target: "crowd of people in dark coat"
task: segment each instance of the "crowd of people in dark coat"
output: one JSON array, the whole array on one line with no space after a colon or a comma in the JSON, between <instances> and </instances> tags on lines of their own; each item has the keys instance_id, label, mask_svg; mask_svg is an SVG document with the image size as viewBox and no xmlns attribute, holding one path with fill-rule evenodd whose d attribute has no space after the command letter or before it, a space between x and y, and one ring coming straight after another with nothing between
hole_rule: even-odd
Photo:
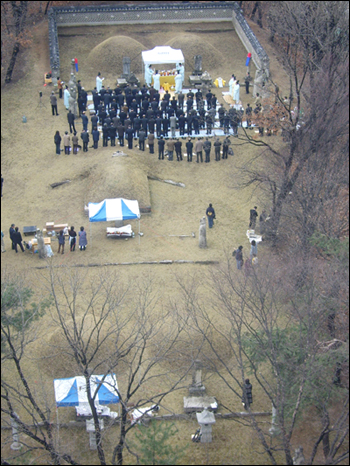
<instances>
[{"instance_id":1,"label":"crowd of people in dark coat","mask_svg":"<svg viewBox=\"0 0 350 466\"><path fill-rule=\"evenodd\" d=\"M80 135L83 152L88 151L90 142L92 148L97 149L101 138L103 147L116 146L116 139L122 148L127 144L129 149L133 149L134 141L138 139L138 146L140 150L144 150L146 138L151 153L154 153L154 145L156 137L159 143L159 159L163 159L163 143L161 139L175 138L177 132L180 137L199 137L201 129L205 131L208 136L212 135L214 127L222 129L225 135L232 134L234 138L238 136L238 128L244 119L250 127L252 115L260 110L258 104L254 110L248 105L244 115L244 109L237 110L233 105L227 111L222 103L218 108L217 96L209 89L205 94L199 89L194 92L190 89L186 94L181 92L172 97L168 90L164 92L162 99L159 91L145 85L141 87L127 85L124 89L118 85L113 89L102 87L100 91L95 87L92 93L93 110L90 120L86 114L88 102L87 93L78 80L78 107L83 129ZM63 137L65 153L69 153L71 144L77 148L79 139L76 133L74 121L75 117L70 110L67 116L70 132L74 134L71 141L67 131ZM62 138L57 130L54 140L57 154L62 151L61 146ZM98 128L102 126L102 138ZM217 157L218 149L214 160L221 160Z\"/></svg>"}]
</instances>

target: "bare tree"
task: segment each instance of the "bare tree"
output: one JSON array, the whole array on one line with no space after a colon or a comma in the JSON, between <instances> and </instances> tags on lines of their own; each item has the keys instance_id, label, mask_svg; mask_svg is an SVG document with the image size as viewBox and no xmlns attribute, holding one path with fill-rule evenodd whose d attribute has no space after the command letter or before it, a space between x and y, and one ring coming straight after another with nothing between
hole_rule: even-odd
<instances>
[{"instance_id":1,"label":"bare tree","mask_svg":"<svg viewBox=\"0 0 350 466\"><path fill-rule=\"evenodd\" d=\"M324 448L326 464L336 464L349 456L345 445L348 438L348 389L333 383L337 363L347 366L348 361L346 340L330 339L325 331L328 313L327 303L319 297L320 284L316 279L311 265L307 277L302 286L298 286L299 264L285 263L283 267L272 261L267 267L252 268L245 274L237 271L228 256L226 265L213 271L209 278L211 298L210 309L197 298L194 287L195 279L190 285L180 282L184 295L182 303L191 330L205 340L211 351L202 351L201 358L206 361L208 370L213 370L236 397L241 398L245 378L248 373L252 375L277 412L277 421L281 434L271 442L271 435L248 407L250 424L254 429L272 464L278 464L277 452L283 450L286 464L293 464L292 437L298 422L304 419L303 413L313 406L317 407L319 418L319 431L310 435L309 441L313 443L308 464L313 464L319 446L328 437L330 448Z\"/></svg>"}]
</instances>

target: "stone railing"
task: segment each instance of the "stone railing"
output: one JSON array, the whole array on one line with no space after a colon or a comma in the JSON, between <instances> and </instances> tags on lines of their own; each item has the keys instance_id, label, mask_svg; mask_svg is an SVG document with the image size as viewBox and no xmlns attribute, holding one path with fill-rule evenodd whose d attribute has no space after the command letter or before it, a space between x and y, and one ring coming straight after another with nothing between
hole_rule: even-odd
<instances>
[{"instance_id":1,"label":"stone railing","mask_svg":"<svg viewBox=\"0 0 350 466\"><path fill-rule=\"evenodd\" d=\"M144 5L118 6L91 6L85 7L51 8L49 12L49 29L50 63L54 83L56 83L60 65L57 27L83 26L95 26L117 24L140 24L186 22L208 22L231 21L240 39L248 52L252 52L252 58L257 68L269 73L269 58L244 18L237 2L231 1L224 2L216 1L201 3L177 3L165 2L163 6L149 2Z\"/></svg>"}]
</instances>

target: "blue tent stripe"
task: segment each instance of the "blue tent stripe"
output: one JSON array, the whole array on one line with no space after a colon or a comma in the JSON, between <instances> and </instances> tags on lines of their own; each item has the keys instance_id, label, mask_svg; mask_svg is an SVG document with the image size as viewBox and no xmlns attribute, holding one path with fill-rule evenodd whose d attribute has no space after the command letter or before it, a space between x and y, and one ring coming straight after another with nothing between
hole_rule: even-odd
<instances>
[{"instance_id":1,"label":"blue tent stripe","mask_svg":"<svg viewBox=\"0 0 350 466\"><path fill-rule=\"evenodd\" d=\"M95 222L106 221L106 202L104 201L99 211L91 218L90 217L90 222Z\"/></svg>"},{"instance_id":2,"label":"blue tent stripe","mask_svg":"<svg viewBox=\"0 0 350 466\"><path fill-rule=\"evenodd\" d=\"M127 220L130 219L138 219L137 214L136 214L129 209L129 208L121 198L121 205L122 215L123 219Z\"/></svg>"},{"instance_id":3,"label":"blue tent stripe","mask_svg":"<svg viewBox=\"0 0 350 466\"><path fill-rule=\"evenodd\" d=\"M113 393L109 390L108 390L107 386L103 384L99 389L98 392L99 403L103 405L113 404L119 402L119 397ZM96 378L96 384L100 383L102 381Z\"/></svg>"},{"instance_id":4,"label":"blue tent stripe","mask_svg":"<svg viewBox=\"0 0 350 466\"><path fill-rule=\"evenodd\" d=\"M79 404L78 395L77 382L75 379L74 382L71 387L66 397L62 400L58 402L57 403L57 407L66 406L76 406Z\"/></svg>"}]
</instances>

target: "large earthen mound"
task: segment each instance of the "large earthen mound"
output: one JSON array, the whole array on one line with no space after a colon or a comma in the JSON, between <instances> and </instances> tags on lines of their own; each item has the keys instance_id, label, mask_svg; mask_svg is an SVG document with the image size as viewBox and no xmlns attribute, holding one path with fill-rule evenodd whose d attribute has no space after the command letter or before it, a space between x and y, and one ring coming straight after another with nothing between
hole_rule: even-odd
<instances>
[{"instance_id":1,"label":"large earthen mound","mask_svg":"<svg viewBox=\"0 0 350 466\"><path fill-rule=\"evenodd\" d=\"M203 71L208 70L216 70L224 65L225 59L222 53L203 37L203 35L199 35L188 33L184 33L168 41L166 45L168 45L176 49L181 49L184 55L186 64L186 71L190 71L194 66L194 55L202 55L202 63Z\"/></svg>"},{"instance_id":2,"label":"large earthen mound","mask_svg":"<svg viewBox=\"0 0 350 466\"><path fill-rule=\"evenodd\" d=\"M87 66L91 67L94 71L98 69L102 74L120 74L123 67L123 57L129 57L131 60L131 72L138 73L142 72L142 67L141 52L146 49L141 43L127 36L120 35L109 38L92 49L87 58Z\"/></svg>"}]
</instances>

